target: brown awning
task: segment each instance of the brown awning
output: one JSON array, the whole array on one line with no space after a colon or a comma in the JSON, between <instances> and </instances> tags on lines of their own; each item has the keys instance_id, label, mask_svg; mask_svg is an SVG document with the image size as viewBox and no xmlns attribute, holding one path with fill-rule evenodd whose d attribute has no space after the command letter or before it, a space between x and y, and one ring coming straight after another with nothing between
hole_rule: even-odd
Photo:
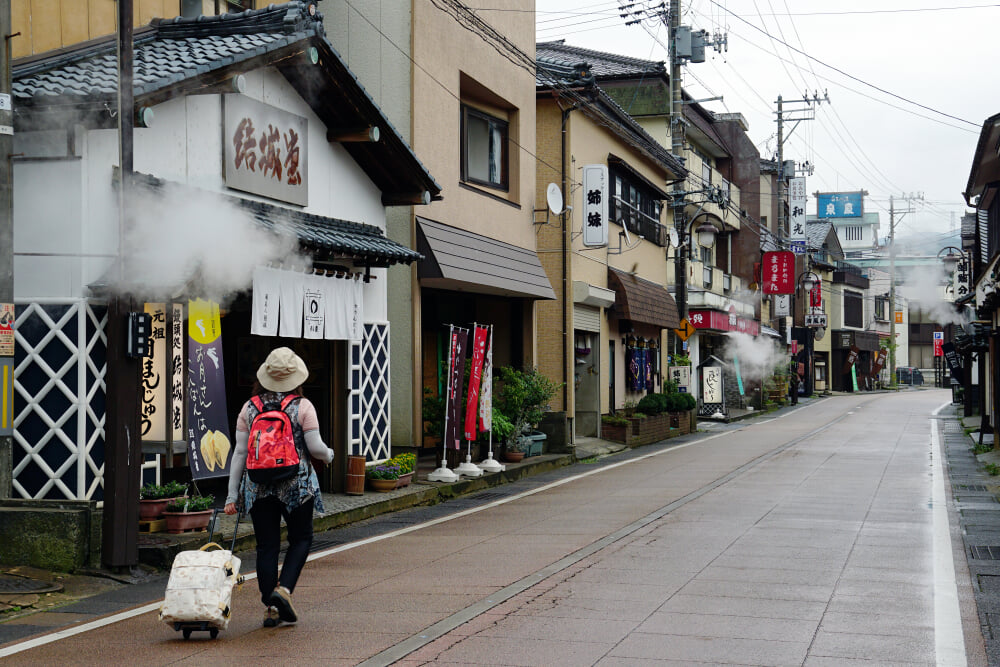
<instances>
[{"instance_id":1,"label":"brown awning","mask_svg":"<svg viewBox=\"0 0 1000 667\"><path fill-rule=\"evenodd\" d=\"M676 303L665 287L625 272L614 269L609 267L609 287L615 291L616 301L610 313L614 317L664 328L679 328L680 322Z\"/></svg>"}]
</instances>

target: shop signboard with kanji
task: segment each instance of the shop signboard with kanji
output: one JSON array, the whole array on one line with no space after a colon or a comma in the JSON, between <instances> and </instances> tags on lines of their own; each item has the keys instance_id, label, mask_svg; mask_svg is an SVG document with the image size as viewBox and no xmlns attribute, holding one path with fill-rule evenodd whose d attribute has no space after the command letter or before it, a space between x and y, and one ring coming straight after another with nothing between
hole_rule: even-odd
<instances>
[{"instance_id":1,"label":"shop signboard with kanji","mask_svg":"<svg viewBox=\"0 0 1000 667\"><path fill-rule=\"evenodd\" d=\"M582 170L583 194L583 244L588 247L600 247L608 244L608 236L609 196L608 188L609 180L607 166L602 164L590 164L584 166Z\"/></svg>"},{"instance_id":2,"label":"shop signboard with kanji","mask_svg":"<svg viewBox=\"0 0 1000 667\"><path fill-rule=\"evenodd\" d=\"M807 198L805 177L796 177L789 180L789 235L790 247L794 253L801 254L806 253L806 208Z\"/></svg>"},{"instance_id":3,"label":"shop signboard with kanji","mask_svg":"<svg viewBox=\"0 0 1000 667\"><path fill-rule=\"evenodd\" d=\"M795 290L795 256L792 252L784 251L764 252L764 257L762 269L763 289L763 294L793 294Z\"/></svg>"},{"instance_id":4,"label":"shop signboard with kanji","mask_svg":"<svg viewBox=\"0 0 1000 667\"><path fill-rule=\"evenodd\" d=\"M939 331L935 331L933 334L933 357L939 357L943 356L943 332Z\"/></svg>"},{"instance_id":5,"label":"shop signboard with kanji","mask_svg":"<svg viewBox=\"0 0 1000 667\"><path fill-rule=\"evenodd\" d=\"M308 205L308 152L307 119L238 94L224 95L224 153L223 176L227 187L303 206Z\"/></svg>"}]
</instances>

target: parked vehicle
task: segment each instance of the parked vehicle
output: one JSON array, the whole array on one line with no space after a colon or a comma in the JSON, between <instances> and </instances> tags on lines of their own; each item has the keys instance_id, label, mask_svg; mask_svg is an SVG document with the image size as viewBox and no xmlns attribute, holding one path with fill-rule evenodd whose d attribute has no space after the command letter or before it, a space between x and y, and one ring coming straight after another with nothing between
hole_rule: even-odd
<instances>
[{"instance_id":1,"label":"parked vehicle","mask_svg":"<svg viewBox=\"0 0 1000 667\"><path fill-rule=\"evenodd\" d=\"M924 378L922 372L919 368L911 367L897 367L896 371L897 377L897 382L900 384L909 384L915 386L920 386L924 384Z\"/></svg>"}]
</instances>

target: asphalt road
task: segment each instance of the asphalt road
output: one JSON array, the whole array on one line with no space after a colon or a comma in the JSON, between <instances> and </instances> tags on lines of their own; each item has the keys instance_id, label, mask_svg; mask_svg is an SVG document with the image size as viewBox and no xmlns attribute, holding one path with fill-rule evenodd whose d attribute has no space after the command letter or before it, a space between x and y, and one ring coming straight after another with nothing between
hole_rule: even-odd
<instances>
[{"instance_id":1,"label":"asphalt road","mask_svg":"<svg viewBox=\"0 0 1000 667\"><path fill-rule=\"evenodd\" d=\"M234 597L234 621L215 641L198 635L187 641L156 618L154 601L92 623L0 649L0 663L45 664L227 665L278 661L300 665L418 664L549 665L725 664L758 665L985 664L983 641L941 457L942 421L932 413L951 399L945 390L833 397L792 410L711 431L683 443L646 447L442 505L399 512L371 523L350 542L341 534L312 555L293 598L302 620L296 624L264 629L255 581L249 581Z\"/></svg>"}]
</instances>

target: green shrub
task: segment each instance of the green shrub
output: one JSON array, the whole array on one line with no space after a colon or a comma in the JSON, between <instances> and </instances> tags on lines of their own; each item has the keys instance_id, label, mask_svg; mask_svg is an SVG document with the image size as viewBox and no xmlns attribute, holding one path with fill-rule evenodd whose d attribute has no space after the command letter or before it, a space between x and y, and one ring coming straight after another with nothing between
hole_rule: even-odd
<instances>
[{"instance_id":1,"label":"green shrub","mask_svg":"<svg viewBox=\"0 0 1000 667\"><path fill-rule=\"evenodd\" d=\"M667 395L657 393L645 395L638 403L638 410L648 415L656 415L665 411L667 407Z\"/></svg>"},{"instance_id":2,"label":"green shrub","mask_svg":"<svg viewBox=\"0 0 1000 667\"><path fill-rule=\"evenodd\" d=\"M606 415L602 415L602 423L612 426L626 426L629 422L627 418L623 416L615 414L608 414Z\"/></svg>"}]
</instances>

